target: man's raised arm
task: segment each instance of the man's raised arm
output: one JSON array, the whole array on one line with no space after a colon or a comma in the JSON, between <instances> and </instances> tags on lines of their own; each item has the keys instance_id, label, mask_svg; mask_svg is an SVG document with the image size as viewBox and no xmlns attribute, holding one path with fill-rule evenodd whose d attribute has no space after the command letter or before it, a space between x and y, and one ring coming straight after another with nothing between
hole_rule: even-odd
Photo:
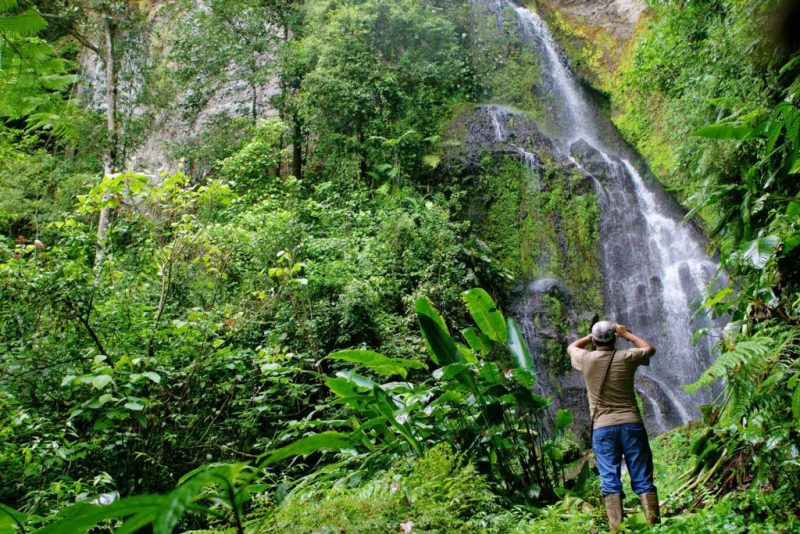
<instances>
[{"instance_id":1,"label":"man's raised arm","mask_svg":"<svg viewBox=\"0 0 800 534\"><path fill-rule=\"evenodd\" d=\"M628 330L627 326L621 324L617 324L616 329L616 334L620 337L629 341L637 348L646 349L649 356L655 353L655 348L650 342L638 337Z\"/></svg>"}]
</instances>

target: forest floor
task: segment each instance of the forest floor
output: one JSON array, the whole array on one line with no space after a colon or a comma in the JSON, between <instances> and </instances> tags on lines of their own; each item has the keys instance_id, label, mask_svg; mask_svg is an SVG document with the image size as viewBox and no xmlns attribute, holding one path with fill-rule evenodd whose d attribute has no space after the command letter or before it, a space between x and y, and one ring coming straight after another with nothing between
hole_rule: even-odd
<instances>
[{"instance_id":1,"label":"forest floor","mask_svg":"<svg viewBox=\"0 0 800 534\"><path fill-rule=\"evenodd\" d=\"M623 487L627 489L624 504L626 518L620 532L743 533L769 533L800 532L800 518L797 505L786 490L762 486L737 487L730 491L715 495L707 490L682 491L676 494L684 483L686 474L694 465L695 459L692 453L692 443L705 428L697 422L668 431L650 439L654 458L655 480L661 501L662 523L651 528L646 524L636 495L630 492L630 479L627 473L623 473ZM605 532L607 528L604 508L592 494L599 495L599 479L594 475L584 496L586 500L567 496L561 501L542 510L539 516L520 526L517 532L551 533L556 532Z\"/></svg>"},{"instance_id":2,"label":"forest floor","mask_svg":"<svg viewBox=\"0 0 800 534\"><path fill-rule=\"evenodd\" d=\"M423 458L393 468L355 487L307 492L285 500L280 505L261 510L265 515L253 518L246 527L248 533L277 532L309 533L424 532L575 533L608 532L605 511L600 499L599 479L592 473L581 490L562 493L559 501L547 507L536 509L503 505L493 496L484 478L449 452L445 445L433 449ZM706 428L698 422L671 430L651 439L655 468L655 479L661 499L662 523L653 527L647 525L641 512L637 496L628 490L624 503L626 519L619 532L720 533L769 533L800 532L800 520L796 505L787 489L752 485L732 488L717 495L706 489L676 492L683 485L695 459L691 452L692 443ZM578 472L582 463L592 455L588 451L584 458L567 467L567 471ZM629 476L623 473L624 488L630 488Z\"/></svg>"}]
</instances>

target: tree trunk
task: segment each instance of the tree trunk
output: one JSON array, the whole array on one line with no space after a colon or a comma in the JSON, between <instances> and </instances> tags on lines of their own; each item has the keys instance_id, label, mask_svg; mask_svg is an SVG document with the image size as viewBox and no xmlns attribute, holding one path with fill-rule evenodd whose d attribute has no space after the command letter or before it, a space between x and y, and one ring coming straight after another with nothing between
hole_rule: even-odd
<instances>
[{"instance_id":1,"label":"tree trunk","mask_svg":"<svg viewBox=\"0 0 800 534\"><path fill-rule=\"evenodd\" d=\"M302 179L302 169L303 163L302 159L303 131L299 118L296 114L293 118L294 127L293 130L292 173L298 180Z\"/></svg>"},{"instance_id":2,"label":"tree trunk","mask_svg":"<svg viewBox=\"0 0 800 534\"><path fill-rule=\"evenodd\" d=\"M258 119L258 87L255 82L250 82L250 90L253 94L253 101L250 106L250 111L253 116L253 123Z\"/></svg>"},{"instance_id":3,"label":"tree trunk","mask_svg":"<svg viewBox=\"0 0 800 534\"><path fill-rule=\"evenodd\" d=\"M104 176L109 176L115 171L116 163L116 97L117 93L116 72L114 57L114 36L116 28L111 18L107 16L103 20L105 47L106 86L107 144L105 152L103 156ZM110 208L103 207L100 213L97 232L97 250L95 260L96 265L101 262L105 254L105 241L110 220Z\"/></svg>"},{"instance_id":4,"label":"tree trunk","mask_svg":"<svg viewBox=\"0 0 800 534\"><path fill-rule=\"evenodd\" d=\"M365 135L363 131L359 129L358 136L360 156L360 179L363 180L368 176L367 169L367 150L366 146Z\"/></svg>"}]
</instances>

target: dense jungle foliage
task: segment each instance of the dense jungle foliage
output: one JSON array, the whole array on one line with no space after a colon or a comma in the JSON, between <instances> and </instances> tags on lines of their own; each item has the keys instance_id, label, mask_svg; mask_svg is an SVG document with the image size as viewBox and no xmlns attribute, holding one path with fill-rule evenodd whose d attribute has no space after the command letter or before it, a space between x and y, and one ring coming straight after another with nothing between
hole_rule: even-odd
<instances>
[{"instance_id":1,"label":"dense jungle foliage","mask_svg":"<svg viewBox=\"0 0 800 534\"><path fill-rule=\"evenodd\" d=\"M540 273L530 257L554 239L547 221L563 218L571 249L547 266L574 283L586 304L602 307L591 251L598 214L591 195L562 184L523 202L522 165L489 159L479 179L459 177L446 163L461 143L450 127L459 115L486 101L515 105L535 118L543 111L530 87L540 68L529 51L479 41L468 2L455 0L210 0L199 10L190 2L125 2L113 0L0 0L0 532L171 531L272 532L480 531L513 532L589 531L606 528L598 484L569 413L532 391L537 379L528 346L507 310L515 280ZM575 62L584 61L615 125L708 234L726 281L699 305L727 321L716 360L689 389L724 382L724 392L697 422L653 438L657 484L666 508L662 525L647 527L633 495L624 529L672 532L787 532L800 530L800 185L800 57L791 25L798 15L793 2L750 0L650 0L618 66L591 63L603 44L561 18L561 36L584 35L580 46L565 46ZM174 169L145 172L133 159L165 115L186 132L165 134ZM207 114L221 86L235 80L240 109ZM508 217L523 206L532 212L522 223Z\"/></svg>"}]
</instances>

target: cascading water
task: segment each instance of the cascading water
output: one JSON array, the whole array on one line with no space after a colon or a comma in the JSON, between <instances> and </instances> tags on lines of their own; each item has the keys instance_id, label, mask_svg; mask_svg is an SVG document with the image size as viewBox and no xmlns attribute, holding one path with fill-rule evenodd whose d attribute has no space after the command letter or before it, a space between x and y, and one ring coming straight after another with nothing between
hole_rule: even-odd
<instances>
[{"instance_id":1,"label":"cascading water","mask_svg":"<svg viewBox=\"0 0 800 534\"><path fill-rule=\"evenodd\" d=\"M637 376L636 388L642 400L648 429L657 433L699 416L698 405L708 401L708 392L690 396L683 391L683 386L694 381L710 362L709 336L697 346L692 343L693 333L700 329L718 332L718 325L706 315L693 315L693 307L717 271L717 265L705 255L703 235L691 226L681 223L681 212L656 183L646 183L630 159L636 156L621 140L613 126L599 114L580 88L565 59L541 18L530 10L502 0L472 0L472 9L477 16L496 17L498 31L507 32L516 17L516 36L522 44L534 48L541 64L541 85L551 97L547 105L554 122L548 126L556 138L554 145L564 159L571 162L593 182L601 213L599 246L604 274L604 316L629 325L639 336L652 340L658 350L650 366L641 368ZM551 279L542 279L529 284L515 309L527 340L536 354L538 332L530 315L531 302L540 299L543 291L560 290ZM538 164L537 156L509 142L513 135L510 118L516 113L502 106L488 106L497 144L507 144L530 169ZM544 393L554 388L544 384Z\"/></svg>"}]
</instances>

